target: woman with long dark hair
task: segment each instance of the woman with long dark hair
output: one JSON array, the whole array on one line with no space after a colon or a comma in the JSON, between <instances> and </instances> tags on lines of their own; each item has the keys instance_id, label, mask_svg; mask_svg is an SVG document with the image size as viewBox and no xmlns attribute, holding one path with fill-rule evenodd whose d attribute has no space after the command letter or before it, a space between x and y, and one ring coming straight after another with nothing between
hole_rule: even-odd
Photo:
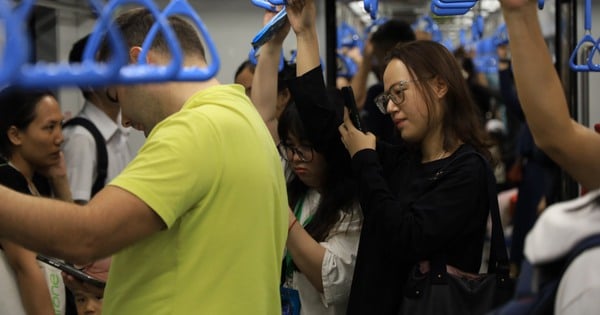
<instances>
[{"instance_id":1,"label":"woman with long dark hair","mask_svg":"<svg viewBox=\"0 0 600 315\"><path fill-rule=\"evenodd\" d=\"M339 95L334 91L328 94L324 88L323 73L319 65L318 46L313 43L306 45L307 41L316 40L316 30L312 22L310 28L297 32L298 48L294 78L285 82L292 95L281 115L276 115L276 100L280 99L275 84L282 43L290 27L285 27L269 42L262 46L253 82L252 99L268 125L277 126L275 139L287 173L289 207L289 230L282 278L285 289L297 291L301 305L300 313L310 315L345 315L362 223L362 215L358 204L356 184L350 171L350 161L337 132L337 122L317 120L315 115L302 115L300 109L313 106L314 99L324 102L339 100ZM288 6L290 21L304 12L311 22L316 19L313 6L311 11L296 10Z\"/></svg>"},{"instance_id":2,"label":"woman with long dark hair","mask_svg":"<svg viewBox=\"0 0 600 315\"><path fill-rule=\"evenodd\" d=\"M390 53L384 75L385 92L375 100L382 112L390 115L405 144L401 145L390 145L376 140L372 134L364 134L353 127L347 118L339 128L342 139L352 157L353 170L358 179L364 223L347 314L399 314L407 276L415 268L424 275L428 270L428 262L443 257L449 272L478 274L480 267L489 206L488 189L488 175L491 170L486 160L490 161L489 143L478 113L456 59L445 47L435 42L422 40L397 45Z\"/></svg>"},{"instance_id":3,"label":"woman with long dark hair","mask_svg":"<svg viewBox=\"0 0 600 315\"><path fill-rule=\"evenodd\" d=\"M0 163L0 184L4 185L25 194L50 197L71 201L71 195L66 175L66 169L60 146L63 141L61 125L63 118L60 108L54 96L49 92L18 91L12 87L0 92L0 155L7 163ZM0 239L1 256L0 261L0 290L2 294L0 314L65 314L65 290L60 271L46 265L37 262L35 253L9 241Z\"/></svg>"}]
</instances>

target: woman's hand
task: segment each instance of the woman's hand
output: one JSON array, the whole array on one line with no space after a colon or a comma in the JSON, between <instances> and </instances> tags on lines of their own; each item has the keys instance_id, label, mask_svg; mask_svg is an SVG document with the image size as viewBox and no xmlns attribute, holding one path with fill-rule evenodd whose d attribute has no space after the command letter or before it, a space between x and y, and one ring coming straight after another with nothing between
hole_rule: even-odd
<instances>
[{"instance_id":1,"label":"woman's hand","mask_svg":"<svg viewBox=\"0 0 600 315\"><path fill-rule=\"evenodd\" d=\"M277 32L269 42L274 44L275 45L281 46L282 45L290 30L290 26L289 22L288 22ZM269 10L265 10L265 13L263 19L263 25L265 25L269 23L274 17L282 8L282 6L277 6L277 12L274 12Z\"/></svg>"},{"instance_id":2,"label":"woman's hand","mask_svg":"<svg viewBox=\"0 0 600 315\"><path fill-rule=\"evenodd\" d=\"M290 22L292 28L298 37L308 32L313 28L316 27L316 8L315 4L313 0L288 0L286 7L288 18Z\"/></svg>"},{"instance_id":3,"label":"woman's hand","mask_svg":"<svg viewBox=\"0 0 600 315\"><path fill-rule=\"evenodd\" d=\"M347 109L344 109L344 122L340 125L338 129L341 135L341 140L352 157L358 152L364 149L371 149L375 150L376 146L376 136L369 132L365 134L354 126L349 117Z\"/></svg>"},{"instance_id":4,"label":"woman's hand","mask_svg":"<svg viewBox=\"0 0 600 315\"><path fill-rule=\"evenodd\" d=\"M104 293L104 289L95 286L76 279L72 276L64 272L62 274L65 285L75 292L77 290L86 292L91 294L97 297L102 297ZM92 263L88 265L81 269L81 270L89 275L102 281L106 282L108 275L108 271L110 267L111 261L110 257Z\"/></svg>"},{"instance_id":5,"label":"woman's hand","mask_svg":"<svg viewBox=\"0 0 600 315\"><path fill-rule=\"evenodd\" d=\"M44 169L42 169L38 170L39 173L44 176L50 179L66 178L67 174L67 172L65 160L62 150L59 154L59 160L54 164Z\"/></svg>"},{"instance_id":6,"label":"woman's hand","mask_svg":"<svg viewBox=\"0 0 600 315\"><path fill-rule=\"evenodd\" d=\"M51 183L55 198L68 202L72 202L72 197L68 180L65 159L62 150L59 155L59 160L55 164L48 167L44 169L38 170L39 173L47 178Z\"/></svg>"}]
</instances>

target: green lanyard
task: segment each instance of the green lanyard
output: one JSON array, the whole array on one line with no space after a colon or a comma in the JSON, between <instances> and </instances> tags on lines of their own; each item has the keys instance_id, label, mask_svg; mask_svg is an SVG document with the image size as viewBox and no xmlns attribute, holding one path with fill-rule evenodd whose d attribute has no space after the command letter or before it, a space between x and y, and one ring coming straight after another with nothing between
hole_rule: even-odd
<instances>
[{"instance_id":1,"label":"green lanyard","mask_svg":"<svg viewBox=\"0 0 600 315\"><path fill-rule=\"evenodd\" d=\"M302 216L303 206L305 199L306 195L304 195L296 204L294 208L294 214L299 223L304 227L305 227L310 223L313 218L314 214L312 214L303 222L300 220ZM286 271L286 277L290 276L293 272L293 261L289 251L289 249L286 253L285 259Z\"/></svg>"}]
</instances>

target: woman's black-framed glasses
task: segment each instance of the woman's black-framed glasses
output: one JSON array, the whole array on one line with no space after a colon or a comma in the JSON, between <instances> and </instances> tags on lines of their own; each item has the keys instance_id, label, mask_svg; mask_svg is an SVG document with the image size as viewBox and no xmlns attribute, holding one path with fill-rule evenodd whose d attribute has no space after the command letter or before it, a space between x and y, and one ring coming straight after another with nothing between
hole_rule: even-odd
<instances>
[{"instance_id":1,"label":"woman's black-framed glasses","mask_svg":"<svg viewBox=\"0 0 600 315\"><path fill-rule=\"evenodd\" d=\"M295 146L288 145L284 143L280 143L277 147L280 154L286 161L293 161L295 153L302 162L312 162L314 155L314 149L310 146L306 146L302 145L297 147Z\"/></svg>"},{"instance_id":2,"label":"woman's black-framed glasses","mask_svg":"<svg viewBox=\"0 0 600 315\"><path fill-rule=\"evenodd\" d=\"M401 80L390 87L387 92L384 92L375 98L375 104L382 114L388 114L387 109L387 105L390 100L396 105L400 105L404 102L405 98L405 92L408 88L408 83L417 81L419 80Z\"/></svg>"}]
</instances>

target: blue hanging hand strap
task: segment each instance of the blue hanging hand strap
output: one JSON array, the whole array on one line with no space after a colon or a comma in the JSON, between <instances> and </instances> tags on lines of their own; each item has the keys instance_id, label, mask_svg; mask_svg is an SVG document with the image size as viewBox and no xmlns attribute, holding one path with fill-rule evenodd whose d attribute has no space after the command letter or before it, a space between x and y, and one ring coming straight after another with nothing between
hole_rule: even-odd
<instances>
[{"instance_id":1,"label":"blue hanging hand strap","mask_svg":"<svg viewBox=\"0 0 600 315\"><path fill-rule=\"evenodd\" d=\"M592 23L591 10L591 0L585 0L584 15L585 13L584 22L584 28L585 32L583 37L579 41L572 53L569 60L570 67L573 71L582 72L589 71L597 66L593 64L593 57L597 50L596 46L596 41L591 34ZM582 47L586 45L586 44L590 44L594 46L587 60L588 62L585 64L579 64L577 60L578 54Z\"/></svg>"},{"instance_id":2,"label":"blue hanging hand strap","mask_svg":"<svg viewBox=\"0 0 600 315\"><path fill-rule=\"evenodd\" d=\"M107 25L92 34L84 52L83 61L79 64L45 64L41 63L31 64L24 64L16 79L18 85L25 87L36 88L50 88L69 85L76 86L86 85L91 86L99 86L108 84L116 79L120 70L127 62L127 52L124 46L119 31L112 25ZM112 52L112 57L109 63L100 63L95 60L95 55L100 45L101 37L106 31L108 29L108 35L109 43L113 49ZM16 9L16 18L25 21L31 5L35 0L27 0L22 3L23 7ZM92 9L98 12L102 10L102 6L98 0L89 0Z\"/></svg>"},{"instance_id":3,"label":"blue hanging hand strap","mask_svg":"<svg viewBox=\"0 0 600 315\"><path fill-rule=\"evenodd\" d=\"M275 5L269 1L265 0L251 0L252 4L253 4L256 6L272 12L277 12L276 5Z\"/></svg>"},{"instance_id":4,"label":"blue hanging hand strap","mask_svg":"<svg viewBox=\"0 0 600 315\"><path fill-rule=\"evenodd\" d=\"M155 5L152 0L111 0L104 8L94 31L90 37L90 41L95 44L96 37L100 36L105 28L112 24L112 17L117 7L127 4L136 4L144 6L153 16L155 23L162 31L171 54L171 62L166 66L146 65L144 48L138 57L137 63L125 65L120 69L119 74L112 84L134 84L158 82L163 82L171 80L177 75L182 64L183 59L176 35L169 25L168 21L161 13ZM127 58L129 57L127 51Z\"/></svg>"},{"instance_id":5,"label":"blue hanging hand strap","mask_svg":"<svg viewBox=\"0 0 600 315\"><path fill-rule=\"evenodd\" d=\"M377 19L378 11L378 0L364 0L364 9L369 13L372 20L376 20Z\"/></svg>"},{"instance_id":6,"label":"blue hanging hand strap","mask_svg":"<svg viewBox=\"0 0 600 315\"><path fill-rule=\"evenodd\" d=\"M205 81L210 79L215 76L219 69L220 65L220 60L214 43L210 36L206 27L194 9L186 0L171 0L170 4L163 10L162 17L166 22L171 15L183 15L189 17L194 23L197 28L200 32L203 38L211 57L211 61L205 68L193 67L184 67L179 70L173 80L184 81ZM157 33L161 25L155 22L147 36L142 47L142 52L140 55L140 61L145 58ZM185 53L178 46L178 51L180 54Z\"/></svg>"},{"instance_id":7,"label":"blue hanging hand strap","mask_svg":"<svg viewBox=\"0 0 600 315\"><path fill-rule=\"evenodd\" d=\"M4 33L5 37L0 75L0 87L4 87L12 83L11 81L17 73L21 66L27 61L29 49L28 48L28 42L25 40L26 36L24 20L20 18L20 14L15 14L11 12L11 8L6 1L0 1L0 21L5 25L5 29L11 31L5 31ZM26 2L21 3L21 7L25 7ZM29 6L26 10L29 11Z\"/></svg>"},{"instance_id":8,"label":"blue hanging hand strap","mask_svg":"<svg viewBox=\"0 0 600 315\"><path fill-rule=\"evenodd\" d=\"M251 48L249 53L248 56L248 60L255 66L256 66L258 62L257 57L257 53L255 49L253 48ZM278 67L278 71L280 72L282 71L284 67L285 59L283 49L281 50L281 54L280 61Z\"/></svg>"}]
</instances>

